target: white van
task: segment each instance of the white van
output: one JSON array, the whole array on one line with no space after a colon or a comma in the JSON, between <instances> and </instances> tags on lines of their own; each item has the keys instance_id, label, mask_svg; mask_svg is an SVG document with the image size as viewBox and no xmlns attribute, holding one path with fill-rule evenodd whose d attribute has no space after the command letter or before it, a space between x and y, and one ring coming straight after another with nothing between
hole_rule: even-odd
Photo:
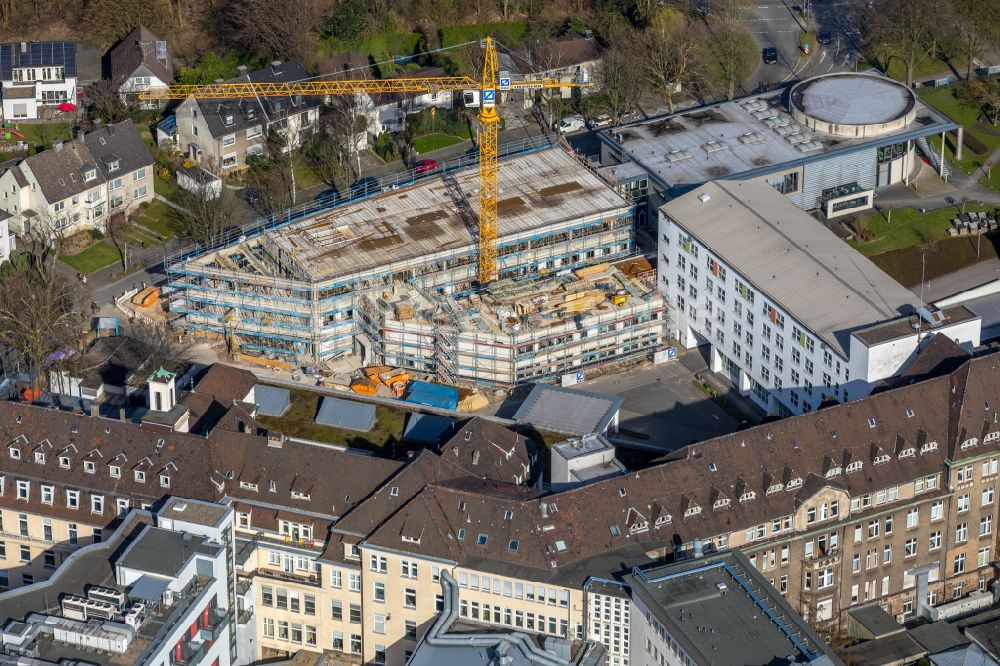
<instances>
[{"instance_id":1,"label":"white van","mask_svg":"<svg viewBox=\"0 0 1000 666\"><path fill-rule=\"evenodd\" d=\"M564 134L585 129L586 125L585 119L582 115L576 114L564 118L558 123L557 128L559 132Z\"/></svg>"}]
</instances>

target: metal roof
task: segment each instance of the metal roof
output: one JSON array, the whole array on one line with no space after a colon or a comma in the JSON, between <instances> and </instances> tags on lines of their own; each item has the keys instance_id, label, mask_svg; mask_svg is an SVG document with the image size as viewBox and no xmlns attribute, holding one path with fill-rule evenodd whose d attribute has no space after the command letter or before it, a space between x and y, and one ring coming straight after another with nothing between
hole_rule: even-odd
<instances>
[{"instance_id":1,"label":"metal roof","mask_svg":"<svg viewBox=\"0 0 1000 666\"><path fill-rule=\"evenodd\" d=\"M915 312L921 303L916 296L773 188L760 181L712 181L666 203L660 210L737 273L744 280L826 343L844 358L848 357L850 331Z\"/></svg>"},{"instance_id":2,"label":"metal roof","mask_svg":"<svg viewBox=\"0 0 1000 666\"><path fill-rule=\"evenodd\" d=\"M441 443L451 436L458 427L459 419L435 415L414 413L409 415L403 434L403 439L410 441L436 445Z\"/></svg>"},{"instance_id":3,"label":"metal roof","mask_svg":"<svg viewBox=\"0 0 1000 666\"><path fill-rule=\"evenodd\" d=\"M376 410L375 405L329 397L325 397L315 419L316 423L334 427L365 432L369 431L374 425L376 418Z\"/></svg>"},{"instance_id":4,"label":"metal roof","mask_svg":"<svg viewBox=\"0 0 1000 666\"><path fill-rule=\"evenodd\" d=\"M133 600L154 601L160 601L170 582L168 579L159 578L146 574L142 574L137 580L127 595Z\"/></svg>"},{"instance_id":5,"label":"metal roof","mask_svg":"<svg viewBox=\"0 0 1000 666\"><path fill-rule=\"evenodd\" d=\"M624 401L621 397L574 389L557 387L536 383L526 399L514 415L515 422L529 424L539 429L571 435L584 435L592 433L603 433L614 418Z\"/></svg>"},{"instance_id":6,"label":"metal roof","mask_svg":"<svg viewBox=\"0 0 1000 666\"><path fill-rule=\"evenodd\" d=\"M290 407L290 390L258 384L254 388L254 394L257 405L257 411L259 415L279 417L284 415Z\"/></svg>"},{"instance_id":7,"label":"metal roof","mask_svg":"<svg viewBox=\"0 0 1000 666\"><path fill-rule=\"evenodd\" d=\"M53 65L63 66L65 77L73 77L77 76L76 63L76 46L74 41L42 41L40 42L25 42L0 44L0 79L8 81L13 79L12 72L15 67L27 67Z\"/></svg>"}]
</instances>

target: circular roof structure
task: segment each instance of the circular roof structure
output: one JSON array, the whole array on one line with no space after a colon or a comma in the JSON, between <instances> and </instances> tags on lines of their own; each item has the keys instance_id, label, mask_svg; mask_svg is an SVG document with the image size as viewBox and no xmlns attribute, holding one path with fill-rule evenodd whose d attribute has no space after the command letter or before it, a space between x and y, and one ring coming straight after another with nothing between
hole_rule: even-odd
<instances>
[{"instance_id":1,"label":"circular roof structure","mask_svg":"<svg viewBox=\"0 0 1000 666\"><path fill-rule=\"evenodd\" d=\"M796 121L814 130L845 137L872 137L894 132L911 122L916 114L916 99L913 93L905 86L892 80L868 74L846 73L835 73L807 79L793 86L790 93L790 109Z\"/></svg>"}]
</instances>

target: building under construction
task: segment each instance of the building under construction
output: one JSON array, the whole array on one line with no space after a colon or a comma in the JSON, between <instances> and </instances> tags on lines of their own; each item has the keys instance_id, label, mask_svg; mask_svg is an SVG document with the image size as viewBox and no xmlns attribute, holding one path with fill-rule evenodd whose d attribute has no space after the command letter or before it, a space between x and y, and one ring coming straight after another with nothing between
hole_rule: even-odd
<instances>
[{"instance_id":1,"label":"building under construction","mask_svg":"<svg viewBox=\"0 0 1000 666\"><path fill-rule=\"evenodd\" d=\"M475 204L478 186L476 169L459 169L359 201L350 202L253 234L241 235L228 245L167 263L169 282L178 291L170 309L181 314L179 325L224 336L240 352L308 365L355 354L360 364L383 363L417 369L446 381L508 386L653 352L665 341L664 306L648 263L634 256L633 206L599 177L560 147L514 156L500 163L498 282L475 291L477 246Z\"/></svg>"}]
</instances>

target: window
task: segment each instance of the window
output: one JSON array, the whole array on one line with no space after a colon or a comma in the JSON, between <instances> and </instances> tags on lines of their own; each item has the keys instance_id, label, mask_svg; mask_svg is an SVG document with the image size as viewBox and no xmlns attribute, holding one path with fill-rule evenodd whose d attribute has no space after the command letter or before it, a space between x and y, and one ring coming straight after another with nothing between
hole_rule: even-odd
<instances>
[{"instance_id":1,"label":"window","mask_svg":"<svg viewBox=\"0 0 1000 666\"><path fill-rule=\"evenodd\" d=\"M121 474L121 470L120 466L110 465L109 468L109 473L112 478L120 478Z\"/></svg>"},{"instance_id":2,"label":"window","mask_svg":"<svg viewBox=\"0 0 1000 666\"><path fill-rule=\"evenodd\" d=\"M67 503L67 507L73 509L79 509L79 501L80 491L74 490L67 490L66 493Z\"/></svg>"},{"instance_id":3,"label":"window","mask_svg":"<svg viewBox=\"0 0 1000 666\"><path fill-rule=\"evenodd\" d=\"M912 538L906 541L904 547L904 558L915 557L916 553L917 545L916 539Z\"/></svg>"},{"instance_id":4,"label":"window","mask_svg":"<svg viewBox=\"0 0 1000 666\"><path fill-rule=\"evenodd\" d=\"M404 606L408 608L416 608L416 590L411 588L405 588L404 591Z\"/></svg>"},{"instance_id":5,"label":"window","mask_svg":"<svg viewBox=\"0 0 1000 666\"><path fill-rule=\"evenodd\" d=\"M970 499L969 494L964 494L957 497L957 512L961 513L969 510L970 503Z\"/></svg>"},{"instance_id":6,"label":"window","mask_svg":"<svg viewBox=\"0 0 1000 666\"><path fill-rule=\"evenodd\" d=\"M979 549L977 555L977 567L984 567L989 564L990 556L990 547L986 546Z\"/></svg>"},{"instance_id":7,"label":"window","mask_svg":"<svg viewBox=\"0 0 1000 666\"><path fill-rule=\"evenodd\" d=\"M30 487L30 482L21 480L16 481L17 489L17 499L21 499L25 500L29 499Z\"/></svg>"},{"instance_id":8,"label":"window","mask_svg":"<svg viewBox=\"0 0 1000 666\"><path fill-rule=\"evenodd\" d=\"M370 570L374 572L383 573L387 573L387 558L384 556L372 554L370 557Z\"/></svg>"},{"instance_id":9,"label":"window","mask_svg":"<svg viewBox=\"0 0 1000 666\"><path fill-rule=\"evenodd\" d=\"M41 487L41 499L42 503L49 504L53 504L54 490L53 486L43 485Z\"/></svg>"},{"instance_id":10,"label":"window","mask_svg":"<svg viewBox=\"0 0 1000 666\"><path fill-rule=\"evenodd\" d=\"M30 547L21 545L19 548L19 559L21 563L27 563L31 561L31 556Z\"/></svg>"},{"instance_id":11,"label":"window","mask_svg":"<svg viewBox=\"0 0 1000 666\"><path fill-rule=\"evenodd\" d=\"M270 618L263 618L262 621L263 624L262 627L264 637L275 638L275 628L274 619Z\"/></svg>"},{"instance_id":12,"label":"window","mask_svg":"<svg viewBox=\"0 0 1000 666\"><path fill-rule=\"evenodd\" d=\"M170 479L169 475L164 474L160 474L159 479L161 487L168 488L170 487Z\"/></svg>"},{"instance_id":13,"label":"window","mask_svg":"<svg viewBox=\"0 0 1000 666\"><path fill-rule=\"evenodd\" d=\"M935 531L930 534L929 539L929 550L935 550L941 547L941 531Z\"/></svg>"},{"instance_id":14,"label":"window","mask_svg":"<svg viewBox=\"0 0 1000 666\"><path fill-rule=\"evenodd\" d=\"M967 541L968 535L968 526L965 522L957 524L956 529L955 539L956 543L962 543Z\"/></svg>"},{"instance_id":15,"label":"window","mask_svg":"<svg viewBox=\"0 0 1000 666\"><path fill-rule=\"evenodd\" d=\"M960 553L955 555L953 563L953 574L959 574L964 573L965 569L965 563L966 557L965 553Z\"/></svg>"},{"instance_id":16,"label":"window","mask_svg":"<svg viewBox=\"0 0 1000 666\"><path fill-rule=\"evenodd\" d=\"M361 654L362 648L362 638L360 634L351 634L350 639L350 650L352 654Z\"/></svg>"},{"instance_id":17,"label":"window","mask_svg":"<svg viewBox=\"0 0 1000 666\"><path fill-rule=\"evenodd\" d=\"M269 586L261 586L261 606L271 607L273 604L273 588Z\"/></svg>"},{"instance_id":18,"label":"window","mask_svg":"<svg viewBox=\"0 0 1000 666\"><path fill-rule=\"evenodd\" d=\"M307 615L316 615L316 599L314 595L310 594L303 594L303 613Z\"/></svg>"},{"instance_id":19,"label":"window","mask_svg":"<svg viewBox=\"0 0 1000 666\"><path fill-rule=\"evenodd\" d=\"M833 568L828 568L819 572L817 579L817 589L824 589L833 586Z\"/></svg>"},{"instance_id":20,"label":"window","mask_svg":"<svg viewBox=\"0 0 1000 666\"><path fill-rule=\"evenodd\" d=\"M357 624L361 622L361 608L359 604L350 603L349 608L349 622Z\"/></svg>"},{"instance_id":21,"label":"window","mask_svg":"<svg viewBox=\"0 0 1000 666\"><path fill-rule=\"evenodd\" d=\"M373 616L374 633L381 634L385 634L385 624L386 618L385 614L375 613Z\"/></svg>"},{"instance_id":22,"label":"window","mask_svg":"<svg viewBox=\"0 0 1000 666\"><path fill-rule=\"evenodd\" d=\"M373 585L373 599L378 602L385 602L385 584L381 582L374 582Z\"/></svg>"},{"instance_id":23,"label":"window","mask_svg":"<svg viewBox=\"0 0 1000 666\"><path fill-rule=\"evenodd\" d=\"M359 573L349 572L349 584L348 589L352 592L361 592L361 577Z\"/></svg>"},{"instance_id":24,"label":"window","mask_svg":"<svg viewBox=\"0 0 1000 666\"><path fill-rule=\"evenodd\" d=\"M331 633L332 639L332 650L343 653L344 649L344 643L343 632L339 631L334 631Z\"/></svg>"},{"instance_id":25,"label":"window","mask_svg":"<svg viewBox=\"0 0 1000 666\"><path fill-rule=\"evenodd\" d=\"M330 583L331 587L340 589L342 586L342 572L338 569L331 569L330 578Z\"/></svg>"},{"instance_id":26,"label":"window","mask_svg":"<svg viewBox=\"0 0 1000 666\"><path fill-rule=\"evenodd\" d=\"M222 143L223 147L228 147L234 145L236 141L235 135L228 135L223 137Z\"/></svg>"},{"instance_id":27,"label":"window","mask_svg":"<svg viewBox=\"0 0 1000 666\"><path fill-rule=\"evenodd\" d=\"M236 166L238 162L236 153L229 153L224 155L222 161L222 168L231 168Z\"/></svg>"},{"instance_id":28,"label":"window","mask_svg":"<svg viewBox=\"0 0 1000 666\"><path fill-rule=\"evenodd\" d=\"M944 505L943 501L935 501L931 506L931 520L932 522L940 520L943 518L943 511Z\"/></svg>"},{"instance_id":29,"label":"window","mask_svg":"<svg viewBox=\"0 0 1000 666\"><path fill-rule=\"evenodd\" d=\"M136 188L133 193L133 198L138 199L146 196L147 192L147 186L141 186L143 187Z\"/></svg>"},{"instance_id":30,"label":"window","mask_svg":"<svg viewBox=\"0 0 1000 666\"><path fill-rule=\"evenodd\" d=\"M906 529L913 529L917 527L919 518L919 512L918 508L912 508L907 512L906 523Z\"/></svg>"},{"instance_id":31,"label":"window","mask_svg":"<svg viewBox=\"0 0 1000 666\"><path fill-rule=\"evenodd\" d=\"M994 488L991 486L982 490L981 499L981 505L984 506L991 505L994 500Z\"/></svg>"},{"instance_id":32,"label":"window","mask_svg":"<svg viewBox=\"0 0 1000 666\"><path fill-rule=\"evenodd\" d=\"M146 177L145 168L140 168L133 173L133 181L137 181L141 180Z\"/></svg>"},{"instance_id":33,"label":"window","mask_svg":"<svg viewBox=\"0 0 1000 666\"><path fill-rule=\"evenodd\" d=\"M104 498L101 496L91 496L91 509L92 513L97 514L102 514L104 506Z\"/></svg>"},{"instance_id":34,"label":"window","mask_svg":"<svg viewBox=\"0 0 1000 666\"><path fill-rule=\"evenodd\" d=\"M990 535L992 532L992 515L988 515L981 518L980 523L980 529L979 533L981 537Z\"/></svg>"},{"instance_id":35,"label":"window","mask_svg":"<svg viewBox=\"0 0 1000 666\"><path fill-rule=\"evenodd\" d=\"M404 624L405 630L404 634L404 638L408 640L416 640L417 636L417 626L415 621L411 620L405 620Z\"/></svg>"}]
</instances>

